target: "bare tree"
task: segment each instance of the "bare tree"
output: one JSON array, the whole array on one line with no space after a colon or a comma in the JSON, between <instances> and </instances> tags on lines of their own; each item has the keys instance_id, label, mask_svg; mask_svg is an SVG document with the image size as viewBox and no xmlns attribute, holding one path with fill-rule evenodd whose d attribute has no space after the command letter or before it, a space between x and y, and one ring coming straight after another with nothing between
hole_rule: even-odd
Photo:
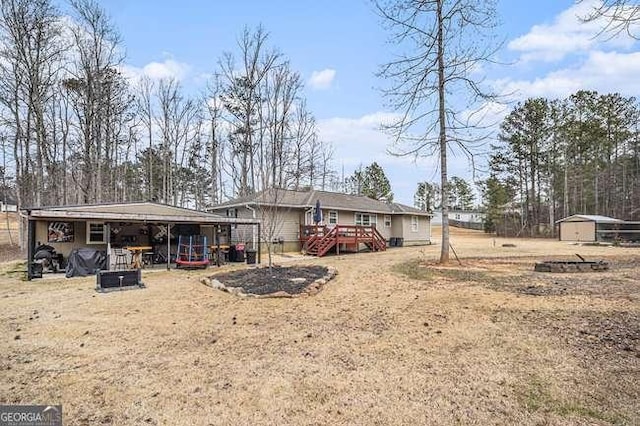
<instances>
[{"instance_id":1,"label":"bare tree","mask_svg":"<svg viewBox=\"0 0 640 426\"><path fill-rule=\"evenodd\" d=\"M220 75L215 74L209 84L205 96L206 109L209 115L209 121L210 135L208 149L209 168L210 178L211 179L209 201L212 205L221 201L222 196L221 191L222 183L220 178L221 174L221 167L223 132L223 120L224 106L221 97L223 88Z\"/></svg>"},{"instance_id":2,"label":"bare tree","mask_svg":"<svg viewBox=\"0 0 640 426\"><path fill-rule=\"evenodd\" d=\"M320 141L320 161L319 165L320 175L320 186L319 184L321 190L326 190L332 180L337 177L335 171L332 167L332 163L334 154L334 148L332 144L328 142Z\"/></svg>"},{"instance_id":3,"label":"bare tree","mask_svg":"<svg viewBox=\"0 0 640 426\"><path fill-rule=\"evenodd\" d=\"M633 1L629 0L603 0L592 7L588 14L579 17L584 22L602 22L602 27L601 32L609 34L612 38L622 33L629 35L630 37L638 39L637 33L640 22L640 5ZM577 0L577 3L584 3L584 0Z\"/></svg>"},{"instance_id":4,"label":"bare tree","mask_svg":"<svg viewBox=\"0 0 640 426\"><path fill-rule=\"evenodd\" d=\"M51 138L48 127L51 100L54 95L55 81L60 68L61 48L59 17L57 10L49 0L3 0L0 4L0 34L1 38L0 59L0 99L5 108L3 114L7 126L13 135L14 153L18 186L18 204L25 203L39 205L52 200L43 200L50 190L47 186L47 170L50 174L53 169L51 154Z\"/></svg>"},{"instance_id":5,"label":"bare tree","mask_svg":"<svg viewBox=\"0 0 640 426\"><path fill-rule=\"evenodd\" d=\"M126 84L116 69L123 59L119 46L121 40L110 19L102 8L92 0L72 0L71 5L75 14L76 21L71 29L74 51L71 65L68 71L72 77L65 80L64 85L71 97L76 119L79 159L82 166L79 175L74 175L74 180L83 193L82 202L102 202L106 157L114 136L109 122L123 105L115 105L123 101L122 96L127 97Z\"/></svg>"},{"instance_id":6,"label":"bare tree","mask_svg":"<svg viewBox=\"0 0 640 426\"><path fill-rule=\"evenodd\" d=\"M147 190L147 196L148 200L154 200L154 179L153 168L154 170L152 150L153 152L153 137L154 111L152 101L154 89L154 83L149 77L145 76L139 81L137 89L138 95L136 99L137 103L137 112L142 123L145 127L147 139L148 147L146 162Z\"/></svg>"},{"instance_id":7,"label":"bare tree","mask_svg":"<svg viewBox=\"0 0 640 426\"><path fill-rule=\"evenodd\" d=\"M308 109L304 100L300 100L295 107L294 114L290 127L290 137L292 141L291 148L291 157L288 180L294 189L300 189L304 184L306 178L308 178L309 185L313 186L313 171L316 164L316 160L314 153L317 149L318 142L316 134L317 132L315 119Z\"/></svg>"},{"instance_id":8,"label":"bare tree","mask_svg":"<svg viewBox=\"0 0 640 426\"><path fill-rule=\"evenodd\" d=\"M234 181L238 195L246 195L256 190L257 183L254 156L256 152L255 136L257 131L261 131L261 117L264 100L261 95L261 86L280 60L280 54L273 50L268 50L266 43L269 35L262 27L258 27L255 31L251 31L246 27L238 43L240 51L239 65L236 69L236 62L232 54L226 53L219 63L225 83L223 97L225 108L230 117L229 122L232 127L229 137L231 153L235 158L232 162L237 165L238 176Z\"/></svg>"},{"instance_id":9,"label":"bare tree","mask_svg":"<svg viewBox=\"0 0 640 426\"><path fill-rule=\"evenodd\" d=\"M494 25L495 8L493 0L402 0L390 1L376 0L375 5L386 26L391 32L391 40L401 48L409 48L407 52L400 52L395 59L382 66L379 75L390 83L384 91L393 109L402 112L400 119L384 127L401 147L396 146L395 155L428 156L438 153L440 159L442 214L442 241L440 263L446 263L449 259L449 246L447 154L455 145L472 160L473 145L483 138L476 133L480 127L481 115L468 112L492 97L481 88L481 81L474 74L482 63L489 61L497 48L493 44L488 32ZM460 104L460 98L466 98L466 103Z\"/></svg>"},{"instance_id":10,"label":"bare tree","mask_svg":"<svg viewBox=\"0 0 640 426\"><path fill-rule=\"evenodd\" d=\"M198 121L199 107L194 100L184 97L180 83L174 79L163 80L158 85L157 94L160 113L156 120L162 136L160 151L162 160L162 200L167 203L182 204L184 199L184 169L189 159L189 154L193 152L192 142L197 139L198 132L195 126Z\"/></svg>"}]
</instances>

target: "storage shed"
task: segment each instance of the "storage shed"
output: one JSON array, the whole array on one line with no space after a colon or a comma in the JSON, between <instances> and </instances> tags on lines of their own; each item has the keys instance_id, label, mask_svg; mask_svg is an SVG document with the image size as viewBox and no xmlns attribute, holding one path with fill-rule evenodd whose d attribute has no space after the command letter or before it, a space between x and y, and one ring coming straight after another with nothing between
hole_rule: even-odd
<instances>
[{"instance_id":1,"label":"storage shed","mask_svg":"<svg viewBox=\"0 0 640 426\"><path fill-rule=\"evenodd\" d=\"M624 221L609 217L597 215L573 215L555 222L559 225L559 241L566 241L593 242L602 240L602 235L611 229L611 225L624 223Z\"/></svg>"}]
</instances>

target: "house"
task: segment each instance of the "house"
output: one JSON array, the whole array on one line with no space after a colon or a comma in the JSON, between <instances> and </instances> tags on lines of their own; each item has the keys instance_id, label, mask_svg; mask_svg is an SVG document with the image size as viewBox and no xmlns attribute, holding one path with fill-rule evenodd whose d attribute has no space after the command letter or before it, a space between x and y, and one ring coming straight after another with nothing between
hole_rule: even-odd
<instances>
[{"instance_id":1,"label":"house","mask_svg":"<svg viewBox=\"0 0 640 426\"><path fill-rule=\"evenodd\" d=\"M336 232L343 234L357 232L354 227L374 228L379 237L387 244L398 245L430 244L430 222L431 214L402 204L379 201L363 196L315 190L297 190L269 189L255 195L237 198L207 209L219 215L229 217L261 219L264 230L272 230L270 238L278 244L277 249L284 251L300 251L310 235L316 223L315 219L320 219L318 224L328 232L337 227L349 227ZM316 207L319 203L321 215L317 216ZM240 229L235 229L237 233L247 232Z\"/></svg>"},{"instance_id":2,"label":"house","mask_svg":"<svg viewBox=\"0 0 640 426\"><path fill-rule=\"evenodd\" d=\"M17 212L18 210L17 202L15 200L8 198L7 198L3 200L0 200L0 212Z\"/></svg>"},{"instance_id":3,"label":"house","mask_svg":"<svg viewBox=\"0 0 640 426\"><path fill-rule=\"evenodd\" d=\"M168 267L176 253L178 236L206 235L212 246L222 243L227 244L231 241L229 236L231 227L240 224L251 227L257 226L259 234L260 220L248 218L222 217L209 213L152 202L134 202L132 203L121 203L31 208L22 210L28 219L28 237L27 248L29 260L33 259L35 248L42 244L51 245L65 260L74 249L83 248L91 248L105 252L109 266L113 263L114 249L124 247L140 247L165 259ZM29 267L29 279L32 272Z\"/></svg>"},{"instance_id":4,"label":"house","mask_svg":"<svg viewBox=\"0 0 640 426\"><path fill-rule=\"evenodd\" d=\"M559 228L559 241L571 241L590 242L601 241L604 235L609 233L625 221L609 217L597 215L583 215L577 214L555 221Z\"/></svg>"},{"instance_id":5,"label":"house","mask_svg":"<svg viewBox=\"0 0 640 426\"><path fill-rule=\"evenodd\" d=\"M456 226L473 228L474 229L482 229L486 217L485 213L473 210L458 210L454 209L449 211L448 217L451 225ZM433 212L432 225L442 225L442 211L438 209Z\"/></svg>"}]
</instances>

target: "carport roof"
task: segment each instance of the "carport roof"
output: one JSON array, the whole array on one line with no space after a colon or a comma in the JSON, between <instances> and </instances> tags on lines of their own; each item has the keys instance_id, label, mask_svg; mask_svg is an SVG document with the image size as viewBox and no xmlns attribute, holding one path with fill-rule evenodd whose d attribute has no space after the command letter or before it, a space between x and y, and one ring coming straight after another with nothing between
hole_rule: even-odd
<instances>
[{"instance_id":1,"label":"carport roof","mask_svg":"<svg viewBox=\"0 0 640 426\"><path fill-rule=\"evenodd\" d=\"M557 223L568 222L577 222L586 221L600 223L621 223L625 221L609 217L598 215L581 215L577 214L562 219L555 222Z\"/></svg>"},{"instance_id":2,"label":"carport roof","mask_svg":"<svg viewBox=\"0 0 640 426\"><path fill-rule=\"evenodd\" d=\"M188 223L211 224L259 224L259 219L247 219L231 217L227 217L205 212L153 202L133 202L129 203L96 204L69 206L41 207L28 209L24 209L28 214L30 219L82 220L124 221L158 223Z\"/></svg>"}]
</instances>

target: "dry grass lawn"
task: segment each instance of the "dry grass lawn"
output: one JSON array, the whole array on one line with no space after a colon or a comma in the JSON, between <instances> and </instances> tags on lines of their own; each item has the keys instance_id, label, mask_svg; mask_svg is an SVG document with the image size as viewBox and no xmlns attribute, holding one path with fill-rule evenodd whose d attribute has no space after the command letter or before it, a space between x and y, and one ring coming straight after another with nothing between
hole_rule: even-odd
<instances>
[{"instance_id":1,"label":"dry grass lawn","mask_svg":"<svg viewBox=\"0 0 640 426\"><path fill-rule=\"evenodd\" d=\"M215 268L204 271L145 271L146 289L102 294L94 292L95 278L45 279L27 283L6 272L0 279L0 403L62 403L66 425L205 425L232 424L355 425L462 424L579 425L640 424L640 250L608 247L579 247L555 241L501 240L470 232L454 234L452 242L463 263L444 268L424 265L436 261L439 245L317 259L281 258L282 262L336 266L338 274L317 296L292 299L241 299L201 284L200 278L219 272ZM611 271L573 274L533 273L533 263L544 258L575 258L574 252L591 259L609 259Z\"/></svg>"}]
</instances>

